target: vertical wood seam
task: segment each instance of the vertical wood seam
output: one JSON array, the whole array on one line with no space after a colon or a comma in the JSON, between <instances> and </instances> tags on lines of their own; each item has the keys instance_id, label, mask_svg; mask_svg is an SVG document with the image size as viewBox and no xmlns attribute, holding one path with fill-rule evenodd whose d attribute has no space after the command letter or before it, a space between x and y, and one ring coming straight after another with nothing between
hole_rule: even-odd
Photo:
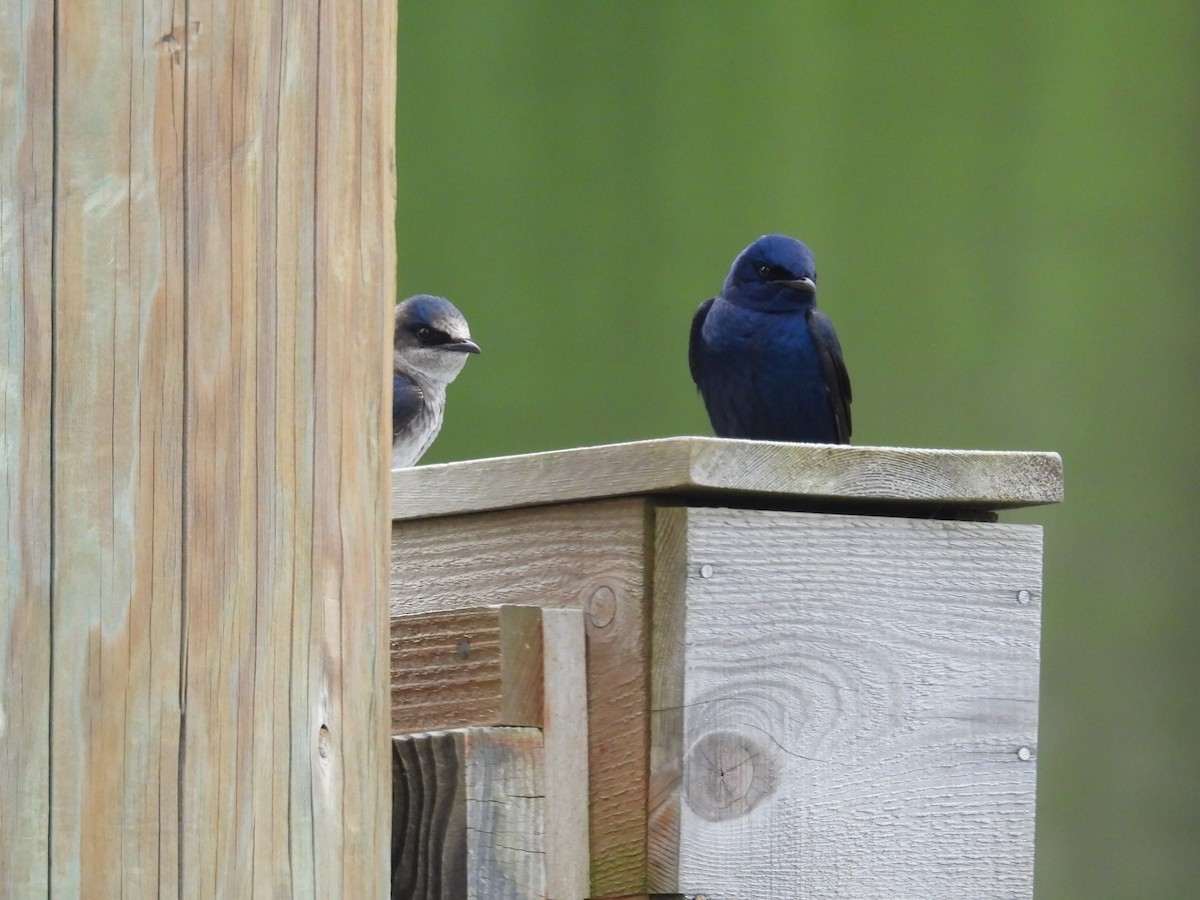
<instances>
[{"instance_id":1,"label":"vertical wood seam","mask_svg":"<svg viewBox=\"0 0 1200 900\"><path fill-rule=\"evenodd\" d=\"M56 505L55 450L57 380L58 240L59 148L60 35L59 30L60 0L53 0L52 22L51 151L50 242L50 360L48 449L50 456L48 468L48 551L49 573L47 589L48 611L48 655L47 702L49 707L47 717L47 839L46 872L48 896L54 896L53 874L54 842L54 752L55 666L56 554Z\"/></svg>"},{"instance_id":2,"label":"vertical wood seam","mask_svg":"<svg viewBox=\"0 0 1200 900\"><path fill-rule=\"evenodd\" d=\"M318 306L323 302L318 289L320 282L320 248L319 227L321 206L320 161L322 146L320 124L321 120L322 42L325 5L321 0L317 0L315 7L315 33L313 95L313 202L312 208L313 240L311 264L313 292L311 315L313 319L311 365L315 380L321 369L321 342L317 324L319 320ZM325 617L327 610L325 598L319 595L319 587L322 583L318 573L319 519L317 513L319 507L316 438L313 434L313 462L309 474L313 513L310 523L309 587L311 608L322 611L320 617L309 616L307 641L310 651L307 684L310 691L314 685L314 669L319 694L320 684L328 675L323 649L325 641ZM319 808L317 762L310 760L309 773L309 810L312 814ZM310 851L314 864L314 888L321 880L316 870L318 830L315 825L311 828L312 842ZM326 722L309 722L305 736L306 743L313 741L314 725L317 741ZM316 662L312 653L314 631L320 629L320 640ZM305 696L306 719L314 705L312 696ZM321 719L326 718L324 704L317 704ZM312 399L315 417L317 399L315 391Z\"/></svg>"},{"instance_id":3,"label":"vertical wood seam","mask_svg":"<svg viewBox=\"0 0 1200 900\"><path fill-rule=\"evenodd\" d=\"M189 618L188 560L190 508L190 442L189 425L191 408L190 353L190 282L191 264L190 241L190 146L191 124L189 105L191 68L190 52L192 29L190 0L183 0L182 54L181 169L181 303L181 401L182 407L179 490L180 535L179 556L180 605L179 644L179 711L176 798L176 866L177 898L185 897L185 868L186 776L188 700L187 693L189 661L187 650Z\"/></svg>"},{"instance_id":4,"label":"vertical wood seam","mask_svg":"<svg viewBox=\"0 0 1200 900\"><path fill-rule=\"evenodd\" d=\"M657 734L655 709L658 705L652 671L658 663L660 637L655 626L660 605L660 578L658 546L660 539L658 531L663 522L658 513L658 505L652 500L646 504L646 521L643 532L646 588L647 593L646 614L646 666L645 705L647 747L646 756L646 788L643 804L642 832L645 849L642 888L648 892L654 889L654 846L652 840L654 813L656 755L655 750Z\"/></svg>"}]
</instances>

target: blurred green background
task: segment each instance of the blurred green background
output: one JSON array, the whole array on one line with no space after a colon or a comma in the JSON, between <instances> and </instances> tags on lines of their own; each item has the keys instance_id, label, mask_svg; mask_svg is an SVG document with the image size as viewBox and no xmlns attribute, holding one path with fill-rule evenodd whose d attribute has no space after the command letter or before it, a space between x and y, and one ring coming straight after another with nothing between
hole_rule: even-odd
<instances>
[{"instance_id":1,"label":"blurred green background","mask_svg":"<svg viewBox=\"0 0 1200 900\"><path fill-rule=\"evenodd\" d=\"M854 385L854 443L929 447L1057 450L1068 473L1066 504L1004 516L1047 528L1039 779L1037 897L1200 897L1200 639L1196 349L1200 341L1200 3L1073 3L499 2L401 3L398 114L400 291L445 293L465 312L484 351L452 386L446 425L426 463L710 431L685 363L688 326L696 304L719 289L732 257L760 233L782 230L813 247L821 277L820 303L837 325Z\"/></svg>"}]
</instances>

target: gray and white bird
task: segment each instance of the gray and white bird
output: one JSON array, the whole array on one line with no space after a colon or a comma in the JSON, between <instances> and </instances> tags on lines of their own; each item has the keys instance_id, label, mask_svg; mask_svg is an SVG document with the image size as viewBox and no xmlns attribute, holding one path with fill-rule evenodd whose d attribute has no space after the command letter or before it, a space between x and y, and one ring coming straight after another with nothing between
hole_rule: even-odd
<instances>
[{"instance_id":1,"label":"gray and white bird","mask_svg":"<svg viewBox=\"0 0 1200 900\"><path fill-rule=\"evenodd\" d=\"M455 306L444 298L421 293L401 301L396 307L394 341L393 423L392 469L413 466L430 447L442 427L447 385L453 381L463 368L468 354L478 354L482 349L471 339L467 321Z\"/></svg>"}]
</instances>

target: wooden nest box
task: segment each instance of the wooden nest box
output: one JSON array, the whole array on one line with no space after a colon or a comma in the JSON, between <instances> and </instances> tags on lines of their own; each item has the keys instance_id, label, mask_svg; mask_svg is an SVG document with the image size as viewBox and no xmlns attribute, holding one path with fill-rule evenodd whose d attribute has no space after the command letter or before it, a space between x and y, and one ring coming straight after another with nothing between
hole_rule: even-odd
<instances>
[{"instance_id":1,"label":"wooden nest box","mask_svg":"<svg viewBox=\"0 0 1200 900\"><path fill-rule=\"evenodd\" d=\"M396 896L600 898L682 893L710 898L1032 896L1042 554L1041 527L997 523L996 510L1057 502L1062 496L1061 461L1052 453L915 450L677 438L415 468L394 472L391 580L395 824L393 872Z\"/></svg>"}]
</instances>

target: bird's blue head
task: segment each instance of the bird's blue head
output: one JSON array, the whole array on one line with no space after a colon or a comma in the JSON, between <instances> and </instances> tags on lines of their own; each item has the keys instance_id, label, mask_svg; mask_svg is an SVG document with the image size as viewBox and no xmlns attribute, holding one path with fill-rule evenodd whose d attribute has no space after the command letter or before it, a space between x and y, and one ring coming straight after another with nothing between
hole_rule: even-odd
<instances>
[{"instance_id":1,"label":"bird's blue head","mask_svg":"<svg viewBox=\"0 0 1200 900\"><path fill-rule=\"evenodd\" d=\"M450 301L442 297L420 293L400 302L396 307L395 320L395 342L397 349L407 346L471 353L481 353L480 348L470 338L469 328L464 317Z\"/></svg>"},{"instance_id":2,"label":"bird's blue head","mask_svg":"<svg viewBox=\"0 0 1200 900\"><path fill-rule=\"evenodd\" d=\"M816 277L813 255L807 246L797 239L781 234L770 234L759 238L746 248L734 261L725 281L722 296L737 305L768 311L784 311L811 304L815 301Z\"/></svg>"},{"instance_id":3,"label":"bird's blue head","mask_svg":"<svg viewBox=\"0 0 1200 900\"><path fill-rule=\"evenodd\" d=\"M481 348L471 339L467 321L456 307L446 298L423 294L408 298L397 305L395 313L394 340L394 363L397 368L417 372L435 382L447 384L454 380L465 364L467 354L480 354Z\"/></svg>"}]
</instances>

